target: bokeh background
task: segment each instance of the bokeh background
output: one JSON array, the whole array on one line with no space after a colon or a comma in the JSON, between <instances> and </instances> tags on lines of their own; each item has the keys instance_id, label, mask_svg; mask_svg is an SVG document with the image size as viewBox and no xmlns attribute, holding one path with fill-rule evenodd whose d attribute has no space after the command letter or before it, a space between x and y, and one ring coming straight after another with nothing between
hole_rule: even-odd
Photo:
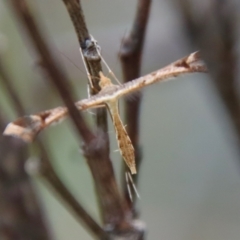
<instances>
[{"instance_id":1,"label":"bokeh background","mask_svg":"<svg viewBox=\"0 0 240 240\"><path fill-rule=\"evenodd\" d=\"M139 190L141 197L138 204L142 220L146 223L148 231L148 239L187 240L238 240L240 236L240 169L238 152L235 140L234 130L223 106L208 76L204 74L191 74L169 82L148 87L143 92L143 102L141 110L141 141L144 159L140 172ZM6 1L0 0L0 43L4 56L5 62L28 113L36 112L63 104L56 92L47 82L24 31L13 15ZM190 44L176 6L170 1L160 1L154 0L152 5L143 56L142 75L158 69L196 50ZM54 166L62 179L77 198L81 200L92 215L99 220L93 185L88 167L79 150L80 143L70 122L68 120L40 134L51 153ZM77 38L64 4L58 0L29 1L57 56L65 67L78 99L87 97L86 84L86 75L78 49ZM121 81L121 72L118 54L121 44L121 40L131 28L136 8L136 1L108 0L92 1L82 1L86 19L90 32L98 41L102 49L102 55ZM38 189L48 223L55 239L63 240L92 239L86 230L80 226L66 209L46 187L38 177L33 177L34 184ZM0 84L0 105L9 121L17 117L4 88ZM109 120L112 157L116 174L119 176L121 163L119 153L113 153L117 147L113 129ZM92 126L92 117L87 111L84 115Z\"/></svg>"}]
</instances>

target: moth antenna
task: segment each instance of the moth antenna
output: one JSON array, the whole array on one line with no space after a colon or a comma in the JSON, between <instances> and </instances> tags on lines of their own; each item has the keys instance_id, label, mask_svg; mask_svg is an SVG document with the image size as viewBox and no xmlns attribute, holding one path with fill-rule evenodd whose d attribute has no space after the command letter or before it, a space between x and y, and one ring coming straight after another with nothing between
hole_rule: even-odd
<instances>
[{"instance_id":1,"label":"moth antenna","mask_svg":"<svg viewBox=\"0 0 240 240\"><path fill-rule=\"evenodd\" d=\"M83 73L83 72L80 67L76 64L68 57L63 53L59 51L59 52L63 57L64 55L64 59L65 58L74 66L80 71Z\"/></svg>"},{"instance_id":2,"label":"moth antenna","mask_svg":"<svg viewBox=\"0 0 240 240\"><path fill-rule=\"evenodd\" d=\"M80 54L82 58L85 70L86 70L87 75L91 89L94 89L91 76L89 71L88 70L84 56L81 48L79 48ZM90 93L89 89L88 87L88 90Z\"/></svg>"},{"instance_id":3,"label":"moth antenna","mask_svg":"<svg viewBox=\"0 0 240 240\"><path fill-rule=\"evenodd\" d=\"M108 65L104 58L103 57L98 49L97 50L97 51L102 60L106 67L109 73L115 80L119 85L123 85L122 84L115 75L111 69Z\"/></svg>"},{"instance_id":4,"label":"moth antenna","mask_svg":"<svg viewBox=\"0 0 240 240\"><path fill-rule=\"evenodd\" d=\"M91 97L89 84L87 87L87 91L88 97L89 99ZM91 111L92 110L87 109L87 112L92 115L97 115Z\"/></svg>"}]
</instances>

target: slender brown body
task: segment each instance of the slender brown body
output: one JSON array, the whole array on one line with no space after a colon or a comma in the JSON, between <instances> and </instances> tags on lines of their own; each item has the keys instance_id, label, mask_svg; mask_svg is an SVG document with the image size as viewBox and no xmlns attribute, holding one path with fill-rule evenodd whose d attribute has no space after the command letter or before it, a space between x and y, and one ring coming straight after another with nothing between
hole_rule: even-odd
<instances>
[{"instance_id":1,"label":"slender brown body","mask_svg":"<svg viewBox=\"0 0 240 240\"><path fill-rule=\"evenodd\" d=\"M118 144L121 154L125 161L127 165L130 169L132 174L136 174L137 173L136 169L135 160L135 155L133 146L131 141L121 120L119 115L118 106L118 101L114 100L106 102L106 104L109 110L112 120L113 124L115 128L116 136Z\"/></svg>"}]
</instances>

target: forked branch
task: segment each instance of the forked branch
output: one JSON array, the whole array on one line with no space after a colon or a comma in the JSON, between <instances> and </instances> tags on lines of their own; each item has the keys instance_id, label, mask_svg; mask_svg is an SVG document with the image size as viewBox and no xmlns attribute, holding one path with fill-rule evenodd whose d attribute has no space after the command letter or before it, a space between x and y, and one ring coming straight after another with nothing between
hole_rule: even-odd
<instances>
[{"instance_id":1,"label":"forked branch","mask_svg":"<svg viewBox=\"0 0 240 240\"><path fill-rule=\"evenodd\" d=\"M72 119L79 134L83 138L84 142L88 143L93 140L94 136L89 129L83 118L79 112L76 108L74 104L71 92L69 86L67 77L64 71L59 67L61 65L56 60L53 55L43 36L43 34L38 27L37 24L26 3L25 0L11 0L12 5L15 12L23 24L26 28L34 46L39 55L40 55L46 69L50 77L49 79L52 83L58 90L64 102L69 110L69 115L70 113Z\"/></svg>"},{"instance_id":2,"label":"forked branch","mask_svg":"<svg viewBox=\"0 0 240 240\"><path fill-rule=\"evenodd\" d=\"M87 229L96 236L102 239L105 235L104 231L88 213L84 208L82 204L77 201L64 184L59 177L55 171L51 163L50 159L48 155L45 147L41 139L38 139L37 144L40 150L41 156L38 163L35 162L34 165L38 165L37 171L52 192L53 189L56 193L69 209L72 210L72 213L81 224L85 225ZM0 55L0 78L5 86L7 91L11 98L13 104L12 104L18 114L21 114L25 112L23 105L19 97L17 92L12 84L13 82L10 78L10 76L4 66ZM10 149L19 154L19 151L23 144L23 142L19 139L20 142L15 141L11 138L6 140L1 139L3 148L10 150L9 146L13 147ZM17 158L18 164L22 164L21 168L23 172L23 177L27 178L23 165L25 164L26 158L24 153L23 159ZM41 235L46 234L42 228ZM36 222L41 222L44 220L40 219ZM39 228L45 227L40 224ZM3 147L8 143L8 147ZM27 234L24 230L22 234ZM48 239L46 235L43 239ZM30 163L28 166L33 165ZM19 182L20 177L17 181ZM1 162L4 164L4 161ZM24 149L20 150L23 151ZM1 118L0 121L1 124Z\"/></svg>"},{"instance_id":3,"label":"forked branch","mask_svg":"<svg viewBox=\"0 0 240 240\"><path fill-rule=\"evenodd\" d=\"M100 201L100 207L104 223L109 224L117 225L124 222L126 211L124 207L125 205L123 200L121 199L114 176L114 174L109 156L108 136L103 134L104 136L104 144L97 148L98 136L92 133L87 126L81 114L77 109L69 90L68 80L60 65L53 56L43 34L40 30L25 0L11 0L12 5L15 12L26 29L29 36L37 52L41 58L50 77L49 78L58 90L62 98L66 105L70 115L77 129L79 134L85 142L83 149L92 173L95 184ZM102 129L102 133L107 131L106 111L101 111L101 114L97 114L97 119L98 127ZM99 171L100 167L104 168L103 171ZM45 115L46 119L49 115Z\"/></svg>"}]
</instances>

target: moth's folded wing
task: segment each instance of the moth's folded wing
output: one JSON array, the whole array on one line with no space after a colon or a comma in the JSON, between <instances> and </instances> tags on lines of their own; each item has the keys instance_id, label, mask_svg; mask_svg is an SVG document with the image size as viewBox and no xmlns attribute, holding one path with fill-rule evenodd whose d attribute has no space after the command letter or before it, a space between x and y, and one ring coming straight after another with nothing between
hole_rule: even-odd
<instances>
[{"instance_id":1,"label":"moth's folded wing","mask_svg":"<svg viewBox=\"0 0 240 240\"><path fill-rule=\"evenodd\" d=\"M21 118L19 118L13 122L9 123L5 129L3 133L5 135L15 136L18 137L27 142L32 142L37 134L42 128L42 123L41 118L36 115L32 115L28 116L25 116Z\"/></svg>"},{"instance_id":2,"label":"moth's folded wing","mask_svg":"<svg viewBox=\"0 0 240 240\"><path fill-rule=\"evenodd\" d=\"M48 126L63 119L67 113L67 109L63 107L60 107L53 109L35 114L36 115L31 115L22 117L8 124L3 133L5 135L15 136L20 138L26 142L32 142L39 132L44 129Z\"/></svg>"},{"instance_id":3,"label":"moth's folded wing","mask_svg":"<svg viewBox=\"0 0 240 240\"><path fill-rule=\"evenodd\" d=\"M124 95L129 94L133 92L138 91L145 87L154 83L159 82L167 81L173 79L174 79L180 75L188 73L194 73L201 72L205 73L207 72L207 68L203 61L201 60L199 52L195 52L191 54L170 64L165 67L158 70L149 74L126 83L120 86L119 87L117 91L115 92L115 96L120 97Z\"/></svg>"}]
</instances>

